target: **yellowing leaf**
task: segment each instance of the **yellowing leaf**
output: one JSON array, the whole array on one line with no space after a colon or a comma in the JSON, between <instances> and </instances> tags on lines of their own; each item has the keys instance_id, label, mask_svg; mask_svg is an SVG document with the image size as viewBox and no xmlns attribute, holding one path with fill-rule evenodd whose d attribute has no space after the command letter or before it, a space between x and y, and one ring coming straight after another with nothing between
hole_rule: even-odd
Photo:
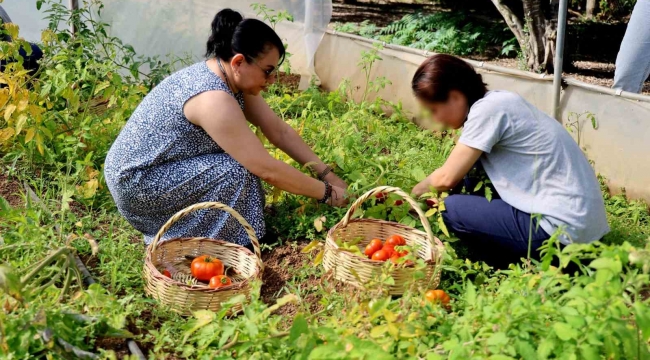
<instances>
[{"instance_id":1,"label":"yellowing leaf","mask_svg":"<svg viewBox=\"0 0 650 360\"><path fill-rule=\"evenodd\" d=\"M439 210L436 208L431 208L433 209L429 209L425 214L426 217L430 217L434 215Z\"/></svg>"},{"instance_id":2,"label":"yellowing leaf","mask_svg":"<svg viewBox=\"0 0 650 360\"><path fill-rule=\"evenodd\" d=\"M27 129L25 137L25 144L29 143L34 137L35 135L35 130L34 128L30 128L28 129Z\"/></svg>"},{"instance_id":3,"label":"yellowing leaf","mask_svg":"<svg viewBox=\"0 0 650 360\"><path fill-rule=\"evenodd\" d=\"M15 127L16 127L15 134L16 135L20 134L21 131L27 120L27 115L23 114L20 114L17 120Z\"/></svg>"},{"instance_id":4,"label":"yellowing leaf","mask_svg":"<svg viewBox=\"0 0 650 360\"><path fill-rule=\"evenodd\" d=\"M448 237L450 237L448 230L445 225L442 217L439 217L438 220L438 224L440 229L443 233L445 235Z\"/></svg>"},{"instance_id":5,"label":"yellowing leaf","mask_svg":"<svg viewBox=\"0 0 650 360\"><path fill-rule=\"evenodd\" d=\"M321 264L324 256L324 249L318 253L313 262L313 265L317 266Z\"/></svg>"},{"instance_id":6,"label":"yellowing leaf","mask_svg":"<svg viewBox=\"0 0 650 360\"><path fill-rule=\"evenodd\" d=\"M393 322L397 321L397 315L394 314L394 313L387 309L385 309L384 312L384 316L387 321L392 323Z\"/></svg>"},{"instance_id":7,"label":"yellowing leaf","mask_svg":"<svg viewBox=\"0 0 650 360\"><path fill-rule=\"evenodd\" d=\"M388 326L385 324L381 325L380 325L373 328L370 333L370 336L374 338L379 338L383 337L388 330Z\"/></svg>"},{"instance_id":8,"label":"yellowing leaf","mask_svg":"<svg viewBox=\"0 0 650 360\"><path fill-rule=\"evenodd\" d=\"M9 104L6 108L4 114L4 120L8 122L11 117L13 113L16 109L17 108L16 105L12 104Z\"/></svg>"},{"instance_id":9,"label":"yellowing leaf","mask_svg":"<svg viewBox=\"0 0 650 360\"><path fill-rule=\"evenodd\" d=\"M7 128L3 129L0 129L0 143L3 143L10 139L14 134L15 132L13 128Z\"/></svg>"},{"instance_id":10,"label":"yellowing leaf","mask_svg":"<svg viewBox=\"0 0 650 360\"><path fill-rule=\"evenodd\" d=\"M5 23L3 24L6 31L12 39L17 39L19 36L19 28L17 24L13 23Z\"/></svg>"},{"instance_id":11,"label":"yellowing leaf","mask_svg":"<svg viewBox=\"0 0 650 360\"><path fill-rule=\"evenodd\" d=\"M438 208L440 212L445 211L446 211L446 209L444 201L440 200L438 206Z\"/></svg>"},{"instance_id":12,"label":"yellowing leaf","mask_svg":"<svg viewBox=\"0 0 650 360\"><path fill-rule=\"evenodd\" d=\"M323 217L319 217L321 218L316 218L314 221L314 225L317 231L320 232L323 230Z\"/></svg>"},{"instance_id":13,"label":"yellowing leaf","mask_svg":"<svg viewBox=\"0 0 650 360\"><path fill-rule=\"evenodd\" d=\"M320 241L316 240L314 240L306 246L301 250L301 253L308 253L312 251L314 249L322 245L322 244Z\"/></svg>"},{"instance_id":14,"label":"yellowing leaf","mask_svg":"<svg viewBox=\"0 0 650 360\"><path fill-rule=\"evenodd\" d=\"M394 324L392 323L388 323L390 324L387 324L389 334L393 337L396 338L399 336L399 331L398 327Z\"/></svg>"}]
</instances>

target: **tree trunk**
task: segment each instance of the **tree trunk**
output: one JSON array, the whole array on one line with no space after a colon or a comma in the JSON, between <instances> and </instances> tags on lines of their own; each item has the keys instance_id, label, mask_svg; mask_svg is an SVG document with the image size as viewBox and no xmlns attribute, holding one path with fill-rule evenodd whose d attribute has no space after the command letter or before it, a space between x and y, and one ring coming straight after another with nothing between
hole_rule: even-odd
<instances>
[{"instance_id":1,"label":"tree trunk","mask_svg":"<svg viewBox=\"0 0 650 360\"><path fill-rule=\"evenodd\" d=\"M585 11L586 18L591 19L593 19L595 14L597 3L597 1L595 0L586 0L586 13Z\"/></svg>"},{"instance_id":2,"label":"tree trunk","mask_svg":"<svg viewBox=\"0 0 650 360\"><path fill-rule=\"evenodd\" d=\"M509 27L517 39L519 43L529 70L537 72L552 72L554 59L557 28L557 20L559 0L551 0L549 5L546 8L542 5L549 0L522 0L523 9L525 14L523 19L519 18L504 2L504 0L491 0L504 18Z\"/></svg>"}]
</instances>

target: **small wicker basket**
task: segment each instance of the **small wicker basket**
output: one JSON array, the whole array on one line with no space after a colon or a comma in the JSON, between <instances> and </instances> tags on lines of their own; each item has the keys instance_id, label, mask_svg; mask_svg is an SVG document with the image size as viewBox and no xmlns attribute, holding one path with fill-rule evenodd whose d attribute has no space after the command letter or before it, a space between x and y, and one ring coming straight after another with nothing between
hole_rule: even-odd
<instances>
[{"instance_id":1,"label":"small wicker basket","mask_svg":"<svg viewBox=\"0 0 650 360\"><path fill-rule=\"evenodd\" d=\"M416 202L399 188L383 186L374 189L366 193L354 202L341 221L330 229L327 235L323 263L326 270L332 270L334 278L357 287L361 287L379 274L384 263L372 260L347 251L342 251L336 243L336 239L346 242L356 239L361 239L358 245L362 250L374 237L383 240L392 235L401 235L409 246L417 246L417 256L423 259L427 264L424 277L416 282L417 286L435 289L440 283L441 264L444 247L438 238L433 236L428 220ZM392 193L401 196L417 212L426 232L421 231L399 223L373 219L350 219L363 202L379 193L388 194ZM391 295L402 295L406 290L406 284L412 282L415 268L399 266L391 269L391 274L396 284L389 287L387 292Z\"/></svg>"},{"instance_id":2,"label":"small wicker basket","mask_svg":"<svg viewBox=\"0 0 650 360\"><path fill-rule=\"evenodd\" d=\"M144 267L145 289L146 293L171 309L184 315L191 315L194 310L209 310L216 311L220 309L223 303L238 295L242 294L248 297L250 293L250 281L261 277L263 269L258 240L253 229L247 221L233 209L223 204L216 202L206 202L193 205L177 213L165 223L156 235L152 243L147 247ZM224 241L205 238L177 238L159 242L162 235L175 223L192 212L204 209L215 209L225 211L234 217L244 228L254 248L255 254L246 248L242 246ZM171 278L162 274L159 269L166 265L172 265L186 279L192 280L190 268L191 261L187 258L199 256L204 254L215 256L223 262L226 269L226 274L232 279L232 285L216 289L211 288L204 284L200 283L193 284L179 280L178 277ZM242 308L242 304L237 304L231 309L231 313L238 313Z\"/></svg>"}]
</instances>

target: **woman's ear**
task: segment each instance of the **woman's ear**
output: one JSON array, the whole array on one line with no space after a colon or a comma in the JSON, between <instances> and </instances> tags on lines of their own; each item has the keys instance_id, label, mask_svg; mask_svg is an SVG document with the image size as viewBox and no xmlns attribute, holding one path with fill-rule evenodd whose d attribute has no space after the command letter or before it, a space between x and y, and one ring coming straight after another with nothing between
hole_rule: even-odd
<instances>
[{"instance_id":1,"label":"woman's ear","mask_svg":"<svg viewBox=\"0 0 650 360\"><path fill-rule=\"evenodd\" d=\"M231 66L233 70L233 71L238 72L240 67L243 63L245 60L245 58L243 54L235 54L230 61Z\"/></svg>"}]
</instances>

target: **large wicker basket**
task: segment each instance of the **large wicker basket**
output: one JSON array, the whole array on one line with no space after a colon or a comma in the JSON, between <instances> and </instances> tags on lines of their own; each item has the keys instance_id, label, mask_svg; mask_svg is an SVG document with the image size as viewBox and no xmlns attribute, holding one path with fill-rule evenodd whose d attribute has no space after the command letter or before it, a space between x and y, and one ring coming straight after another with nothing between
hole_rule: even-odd
<instances>
[{"instance_id":1,"label":"large wicker basket","mask_svg":"<svg viewBox=\"0 0 650 360\"><path fill-rule=\"evenodd\" d=\"M147 248L144 268L145 288L146 293L156 299L161 303L184 315L191 315L192 311L207 309L214 311L219 310L223 303L238 295L242 294L248 297L250 290L250 281L261 277L263 267L258 240L253 229L245 219L233 209L223 204L216 202L205 202L196 204L178 212L164 224L155 237L153 241ZM191 212L204 209L215 209L227 212L243 226L254 248L255 254L243 246L223 241L206 238L177 238L159 242L162 235L175 223ZM209 288L206 284L199 283L192 285L163 275L159 269L167 264L171 264L175 269L185 274L185 278L190 278L190 259L205 254L214 256L220 259L226 267L226 274L232 279L232 285L216 289ZM243 304L237 304L231 309L232 313L240 312Z\"/></svg>"},{"instance_id":2,"label":"large wicker basket","mask_svg":"<svg viewBox=\"0 0 650 360\"><path fill-rule=\"evenodd\" d=\"M326 240L323 263L326 270L332 270L334 278L360 288L381 273L384 262L374 261L347 251L340 250L336 240L347 242L356 239L361 239L358 245L362 250L373 238L384 239L394 234L402 236L405 240L408 246L417 246L417 257L422 258L427 264L424 277L416 281L416 286L431 289L435 289L440 283L441 263L444 247L440 240L433 236L428 220L416 202L399 188L383 186L374 189L366 193L354 202L341 221L329 230ZM426 232L398 223L373 219L350 219L363 202L379 193L390 194L398 194L417 212ZM395 283L387 289L390 295L402 295L406 290L406 284L413 282L415 268L400 266L390 270Z\"/></svg>"}]
</instances>

